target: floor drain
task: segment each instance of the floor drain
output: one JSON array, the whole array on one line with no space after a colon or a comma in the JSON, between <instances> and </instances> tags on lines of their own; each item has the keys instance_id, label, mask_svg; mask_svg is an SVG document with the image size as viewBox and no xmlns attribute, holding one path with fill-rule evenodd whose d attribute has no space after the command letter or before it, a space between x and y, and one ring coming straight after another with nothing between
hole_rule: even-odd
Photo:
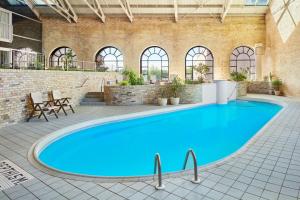
<instances>
[{"instance_id":1,"label":"floor drain","mask_svg":"<svg viewBox=\"0 0 300 200\"><path fill-rule=\"evenodd\" d=\"M2 160L4 161L0 161L0 191L14 186L24 182L33 178L30 174L26 172L22 169L12 162L8 160Z\"/></svg>"}]
</instances>

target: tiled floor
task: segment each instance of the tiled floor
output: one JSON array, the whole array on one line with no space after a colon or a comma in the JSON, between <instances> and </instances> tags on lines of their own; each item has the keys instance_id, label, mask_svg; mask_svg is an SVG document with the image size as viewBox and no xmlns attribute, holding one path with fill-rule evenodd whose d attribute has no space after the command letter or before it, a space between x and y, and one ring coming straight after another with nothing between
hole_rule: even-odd
<instances>
[{"instance_id":1,"label":"tiled floor","mask_svg":"<svg viewBox=\"0 0 300 200\"><path fill-rule=\"evenodd\" d=\"M168 199L172 200L181 199L228 199L243 199L250 200L254 199L285 200L300 199L300 101L283 98L289 105L281 114L260 136L245 152L230 159L223 164L200 172L201 184L194 184L190 182L191 177L187 176L164 180L165 190L157 191L153 187L156 183L152 181L144 182L106 183L99 184L91 182L69 180L55 177L45 174L33 167L27 160L27 151L36 140L55 130L78 122L101 117L160 108L156 106L107 107L76 107L77 113L66 117L62 117L58 120L54 119L47 123L42 121L36 121L28 123L21 123L0 129L0 160L9 159L21 167L36 178L22 184L0 192L0 200L13 199L23 200L38 199L48 200L69 199L79 200L92 199L131 199L135 200L142 199ZM269 96L256 96L257 97L270 98Z\"/></svg>"}]
</instances>

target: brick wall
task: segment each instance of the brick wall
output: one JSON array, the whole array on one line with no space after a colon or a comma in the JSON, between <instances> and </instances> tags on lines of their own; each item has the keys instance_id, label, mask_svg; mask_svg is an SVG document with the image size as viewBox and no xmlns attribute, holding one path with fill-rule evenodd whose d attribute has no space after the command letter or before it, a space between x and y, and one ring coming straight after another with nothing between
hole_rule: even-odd
<instances>
[{"instance_id":1,"label":"brick wall","mask_svg":"<svg viewBox=\"0 0 300 200\"><path fill-rule=\"evenodd\" d=\"M14 70L0 70L0 126L4 126L5 124L17 122L23 120L27 113L27 106L28 102L27 95L31 92L39 91L43 93L45 99L47 99L48 90L58 89L66 96L72 97L73 104L78 105L85 94L92 91L100 91L100 85L103 78L108 79L114 79L120 74L112 73L90 72L71 72L56 71Z\"/></svg>"},{"instance_id":2,"label":"brick wall","mask_svg":"<svg viewBox=\"0 0 300 200\"><path fill-rule=\"evenodd\" d=\"M266 45L265 62L263 70L264 75L268 75L269 72L271 72L283 80L284 86L284 94L291 96L300 96L300 78L299 80L300 70L300 22L295 28L295 29L289 37L285 43L282 39L276 23L272 15L269 12L266 16L267 31L266 32ZM282 24L281 28L287 29L292 28L287 24ZM282 23L291 22L288 20L282 20Z\"/></svg>"},{"instance_id":3,"label":"brick wall","mask_svg":"<svg viewBox=\"0 0 300 200\"><path fill-rule=\"evenodd\" d=\"M212 17L186 17L182 18L175 24L173 20L166 17L139 17L132 23L128 22L128 18L108 18L105 24L101 23L96 17L88 17L80 16L78 23L72 24L63 19L45 17L43 20L43 48L48 59L53 50L60 46L67 46L73 49L76 53L79 60L94 60L97 52L103 47L112 45L120 49L124 56L124 65L134 69L139 73L140 65L140 57L143 51L148 47L153 45L157 45L165 49L169 56L170 61L169 66L170 74L177 74L184 78L185 74L185 57L188 50L194 46L201 45L205 46L211 50L214 56L214 65L215 79L227 79L229 74L229 58L234 48L240 45L247 45L254 48L255 44L260 43L265 44L265 17L227 17L224 23L220 23L219 19Z\"/></svg>"}]
</instances>

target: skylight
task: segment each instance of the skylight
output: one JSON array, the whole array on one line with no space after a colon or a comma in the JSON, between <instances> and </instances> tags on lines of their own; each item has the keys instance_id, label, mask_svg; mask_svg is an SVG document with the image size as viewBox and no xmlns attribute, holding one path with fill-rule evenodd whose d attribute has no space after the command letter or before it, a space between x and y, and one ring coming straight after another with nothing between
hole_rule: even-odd
<instances>
[{"instance_id":1,"label":"skylight","mask_svg":"<svg viewBox=\"0 0 300 200\"><path fill-rule=\"evenodd\" d=\"M245 5L252 6L264 6L268 5L269 1L270 0L245 0Z\"/></svg>"},{"instance_id":2,"label":"skylight","mask_svg":"<svg viewBox=\"0 0 300 200\"><path fill-rule=\"evenodd\" d=\"M283 42L286 42L291 34L292 34L298 24L300 20L300 15L299 11L300 7L300 1L290 0L284 1L286 0L276 0L278 1L273 1L273 2L270 9L274 19L276 23Z\"/></svg>"},{"instance_id":3,"label":"skylight","mask_svg":"<svg viewBox=\"0 0 300 200\"><path fill-rule=\"evenodd\" d=\"M9 4L14 6L19 5L25 5L25 3L21 0L7 0Z\"/></svg>"},{"instance_id":4,"label":"skylight","mask_svg":"<svg viewBox=\"0 0 300 200\"><path fill-rule=\"evenodd\" d=\"M46 3L42 0L34 0L35 4L38 5L46 5Z\"/></svg>"}]
</instances>

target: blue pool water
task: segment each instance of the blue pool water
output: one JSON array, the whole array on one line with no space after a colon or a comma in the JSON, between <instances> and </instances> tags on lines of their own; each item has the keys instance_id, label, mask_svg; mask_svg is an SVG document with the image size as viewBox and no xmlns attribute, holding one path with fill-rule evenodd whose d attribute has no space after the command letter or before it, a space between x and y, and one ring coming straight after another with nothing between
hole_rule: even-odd
<instances>
[{"instance_id":1,"label":"blue pool water","mask_svg":"<svg viewBox=\"0 0 300 200\"><path fill-rule=\"evenodd\" d=\"M39 156L40 161L51 167L62 171L86 175L103 176L127 176L148 175L153 174L154 157L155 153L159 153L161 157L163 172L172 172L181 170L183 165L186 152L190 147L194 150L197 156L199 166L213 162L223 158L235 152L243 145L264 125L281 109L281 106L273 104L253 101L233 101L226 105L208 105L180 111L141 118L99 125L78 131L64 137L52 143L42 150Z\"/></svg>"}]
</instances>

